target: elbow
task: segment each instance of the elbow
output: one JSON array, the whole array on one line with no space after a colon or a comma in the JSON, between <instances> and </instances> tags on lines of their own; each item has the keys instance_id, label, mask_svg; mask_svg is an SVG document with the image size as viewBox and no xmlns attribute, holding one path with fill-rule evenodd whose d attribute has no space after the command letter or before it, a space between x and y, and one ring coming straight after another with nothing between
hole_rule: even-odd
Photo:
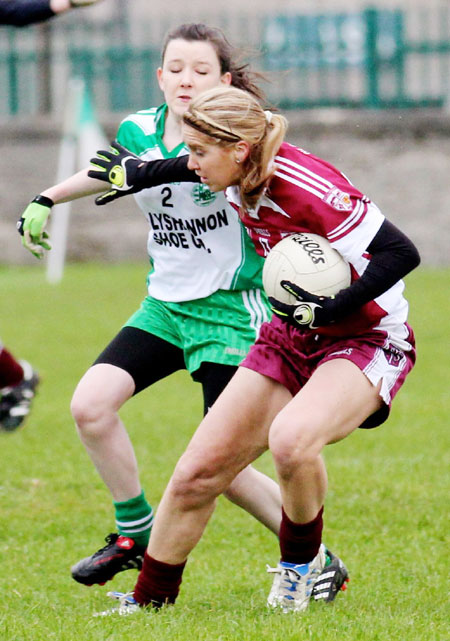
<instances>
[{"instance_id":1,"label":"elbow","mask_svg":"<svg viewBox=\"0 0 450 641\"><path fill-rule=\"evenodd\" d=\"M403 278L419 266L421 259L418 249L411 242L407 251L403 252L402 267L402 272L401 278Z\"/></svg>"},{"instance_id":2,"label":"elbow","mask_svg":"<svg viewBox=\"0 0 450 641\"><path fill-rule=\"evenodd\" d=\"M410 271L411 271L416 268L420 265L421 259L420 254L416 246L412 244L411 251L410 262L411 266Z\"/></svg>"}]
</instances>

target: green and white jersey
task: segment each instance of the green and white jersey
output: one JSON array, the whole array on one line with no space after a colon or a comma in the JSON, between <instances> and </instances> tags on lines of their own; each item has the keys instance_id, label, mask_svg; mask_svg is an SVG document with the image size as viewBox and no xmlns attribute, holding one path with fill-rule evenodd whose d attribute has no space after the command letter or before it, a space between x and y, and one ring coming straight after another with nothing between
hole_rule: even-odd
<instances>
[{"instance_id":1,"label":"green and white jersey","mask_svg":"<svg viewBox=\"0 0 450 641\"><path fill-rule=\"evenodd\" d=\"M159 300L170 302L190 301L206 297L218 290L248 290L262 287L261 275L263 259L256 254L254 247L236 212L227 202L223 193L211 193L206 185L195 183L173 183L143 190L134 196L150 225L147 247L152 267L148 277L148 293ZM120 125L117 137L119 143L146 160L174 157L188 153L183 143L169 152L162 141L167 105L131 114Z\"/></svg>"}]
</instances>

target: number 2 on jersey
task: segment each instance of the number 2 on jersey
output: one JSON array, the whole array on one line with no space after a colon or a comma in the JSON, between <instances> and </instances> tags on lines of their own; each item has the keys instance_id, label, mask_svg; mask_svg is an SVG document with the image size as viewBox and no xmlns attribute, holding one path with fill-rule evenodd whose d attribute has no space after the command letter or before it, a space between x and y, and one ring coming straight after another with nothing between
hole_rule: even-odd
<instances>
[{"instance_id":1,"label":"number 2 on jersey","mask_svg":"<svg viewBox=\"0 0 450 641\"><path fill-rule=\"evenodd\" d=\"M166 186L162 189L161 194L163 195L162 202L162 206L168 207L172 207L174 206L170 201L172 194L170 187Z\"/></svg>"}]
</instances>

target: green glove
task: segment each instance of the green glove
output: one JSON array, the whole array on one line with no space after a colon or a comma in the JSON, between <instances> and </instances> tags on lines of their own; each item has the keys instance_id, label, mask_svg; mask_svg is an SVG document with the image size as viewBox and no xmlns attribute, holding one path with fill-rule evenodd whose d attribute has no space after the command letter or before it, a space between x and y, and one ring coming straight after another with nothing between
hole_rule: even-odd
<instances>
[{"instance_id":1,"label":"green glove","mask_svg":"<svg viewBox=\"0 0 450 641\"><path fill-rule=\"evenodd\" d=\"M51 250L51 245L48 241L49 236L45 230L47 220L54 203L51 199L45 196L37 195L25 210L17 223L17 228L19 233L22 237L22 245L31 252L36 258L41 259L45 250Z\"/></svg>"}]
</instances>

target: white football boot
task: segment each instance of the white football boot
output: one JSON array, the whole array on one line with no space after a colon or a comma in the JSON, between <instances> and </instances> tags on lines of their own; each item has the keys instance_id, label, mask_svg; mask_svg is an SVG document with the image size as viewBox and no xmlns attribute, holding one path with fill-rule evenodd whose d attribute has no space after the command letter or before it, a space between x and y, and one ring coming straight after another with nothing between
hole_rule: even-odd
<instances>
[{"instance_id":1,"label":"white football boot","mask_svg":"<svg viewBox=\"0 0 450 641\"><path fill-rule=\"evenodd\" d=\"M119 602L117 606L94 614L95 617L103 616L116 615L125 616L137 612L140 607L133 596L133 592L124 593L115 591L107 593L107 596Z\"/></svg>"},{"instance_id":2,"label":"white football boot","mask_svg":"<svg viewBox=\"0 0 450 641\"><path fill-rule=\"evenodd\" d=\"M326 561L325 550L325 546L322 544L316 557L308 563L302 564L296 564L280 561L276 568L267 567L267 572L275 574L271 590L267 601L267 605L272 608L280 609L285 613L292 611L304 611L307 607L315 584L325 566Z\"/></svg>"}]
</instances>

